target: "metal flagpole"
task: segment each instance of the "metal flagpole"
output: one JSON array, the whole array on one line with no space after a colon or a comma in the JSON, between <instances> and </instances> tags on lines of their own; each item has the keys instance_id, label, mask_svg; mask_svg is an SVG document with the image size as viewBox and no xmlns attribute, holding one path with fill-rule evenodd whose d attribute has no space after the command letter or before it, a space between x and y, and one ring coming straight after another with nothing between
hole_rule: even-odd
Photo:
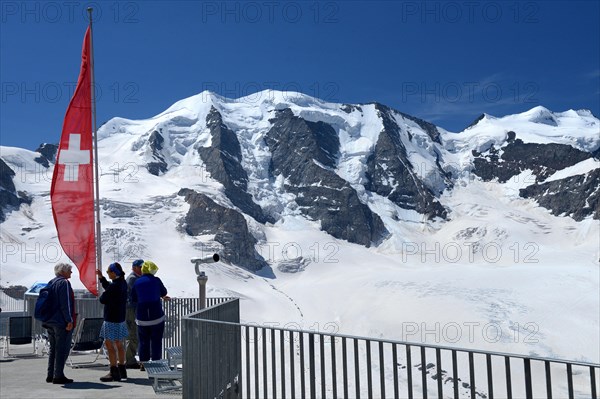
<instances>
[{"instance_id":1,"label":"metal flagpole","mask_svg":"<svg viewBox=\"0 0 600 399\"><path fill-rule=\"evenodd\" d=\"M98 146L96 118L96 106L95 89L94 85L95 81L94 72L93 30L92 27L92 7L88 7L87 10L89 15L90 37L90 56L91 94L92 103L91 105L92 113L94 152L94 164L95 186L95 198L96 240L96 269L101 271L102 267L101 229L100 214L99 187L99 182L98 151ZM96 279L98 294L101 291L101 287Z\"/></svg>"}]
</instances>

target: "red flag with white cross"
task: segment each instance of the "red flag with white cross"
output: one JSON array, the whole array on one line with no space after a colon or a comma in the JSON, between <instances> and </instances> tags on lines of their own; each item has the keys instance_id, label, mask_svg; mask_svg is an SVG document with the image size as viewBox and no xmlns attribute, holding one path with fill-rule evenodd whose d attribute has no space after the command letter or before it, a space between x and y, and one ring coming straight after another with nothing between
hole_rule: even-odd
<instances>
[{"instance_id":1,"label":"red flag with white cross","mask_svg":"<svg viewBox=\"0 0 600 399\"><path fill-rule=\"evenodd\" d=\"M90 292L97 296L96 277L96 253L94 207L92 132L91 56L90 27L88 27L84 38L80 73L75 91L66 112L51 185L51 193L52 211L61 246L66 254L78 268L81 281Z\"/></svg>"}]
</instances>

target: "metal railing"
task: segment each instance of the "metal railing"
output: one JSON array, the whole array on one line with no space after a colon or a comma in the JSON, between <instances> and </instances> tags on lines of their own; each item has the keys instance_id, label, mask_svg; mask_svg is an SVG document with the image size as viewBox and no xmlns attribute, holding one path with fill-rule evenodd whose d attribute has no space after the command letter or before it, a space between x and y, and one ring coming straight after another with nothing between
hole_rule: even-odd
<instances>
[{"instance_id":1,"label":"metal railing","mask_svg":"<svg viewBox=\"0 0 600 399\"><path fill-rule=\"evenodd\" d=\"M183 315L199 311L199 302L198 298L172 298L171 300L162 302L166 318L163 346L164 348L181 345L181 320ZM87 298L75 298L75 307L78 319L89 317L103 317L103 306L96 297ZM20 301L20 310L23 314L33 316L37 296L26 296L24 301ZM42 324L38 319L33 319L33 323L32 332L34 336L43 334L46 330L40 325ZM207 298L207 307L213 306L231 299L232 298Z\"/></svg>"},{"instance_id":2,"label":"metal railing","mask_svg":"<svg viewBox=\"0 0 600 399\"><path fill-rule=\"evenodd\" d=\"M184 315L196 312L199 310L199 298L172 298L169 300L163 302L163 309L165 313L165 330L163 336L163 347L165 351L167 347L182 346L182 320ZM207 308L214 306L232 299L232 298L213 297L213 298L206 298L207 303L206 304Z\"/></svg>"},{"instance_id":3,"label":"metal railing","mask_svg":"<svg viewBox=\"0 0 600 399\"><path fill-rule=\"evenodd\" d=\"M230 313L238 304L231 301L184 318L186 337L183 342L184 354L184 397L223 397L228 396L250 398L381 398L390 397L421 398L436 397L465 398L597 398L597 383L600 379L600 364L589 363L413 343L245 324L230 320L232 316L220 319L219 307L228 307ZM194 363L194 359L203 359L204 363ZM237 347L241 352L239 358L235 351ZM206 380L214 381L207 386Z\"/></svg>"},{"instance_id":4,"label":"metal railing","mask_svg":"<svg viewBox=\"0 0 600 399\"><path fill-rule=\"evenodd\" d=\"M600 364L589 363L413 343L246 324L239 323L239 299L225 298L207 298L207 308L199 312L198 298L174 298L163 303L167 321L165 329L164 348L182 345L184 349L184 397L289 398L343 397L364 398L405 397L410 399L434 397L507 398L598 398L598 383L600 379ZM80 317L102 317L102 305L94 298L77 298L76 308ZM26 314L33 313L34 300L27 298L23 309ZM33 331L41 330L36 320Z\"/></svg>"},{"instance_id":5,"label":"metal railing","mask_svg":"<svg viewBox=\"0 0 600 399\"><path fill-rule=\"evenodd\" d=\"M24 304L23 299L19 299L15 296L22 293L22 290L17 290L2 288L0 288L0 308L2 312L16 312L23 311Z\"/></svg>"},{"instance_id":6,"label":"metal railing","mask_svg":"<svg viewBox=\"0 0 600 399\"><path fill-rule=\"evenodd\" d=\"M75 310L77 315L77 319L80 320L83 318L96 317L103 317L103 305L99 303L98 299L94 297L89 298L75 297ZM24 311L26 315L34 316L35 304L37 300L37 296L31 295L26 295L24 303ZM34 318L33 319L32 333L35 336L45 333L45 329L42 326L42 322Z\"/></svg>"},{"instance_id":7,"label":"metal railing","mask_svg":"<svg viewBox=\"0 0 600 399\"><path fill-rule=\"evenodd\" d=\"M242 352L239 322L239 299L231 299L217 306L207 308L196 313L184 317L182 322L183 332L183 397L192 398L212 398L216 397L241 398L240 385ZM227 321L229 324L216 324L198 323L204 320L214 320Z\"/></svg>"}]
</instances>

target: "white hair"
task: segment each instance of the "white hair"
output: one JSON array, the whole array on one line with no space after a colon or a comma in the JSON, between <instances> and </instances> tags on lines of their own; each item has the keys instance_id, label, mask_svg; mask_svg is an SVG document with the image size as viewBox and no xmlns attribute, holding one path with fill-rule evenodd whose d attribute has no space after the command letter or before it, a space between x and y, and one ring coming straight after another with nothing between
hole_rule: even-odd
<instances>
[{"instance_id":1,"label":"white hair","mask_svg":"<svg viewBox=\"0 0 600 399\"><path fill-rule=\"evenodd\" d=\"M67 272L72 270L72 265L65 263L59 263L54 266L54 271L56 276L58 276L62 274L63 272Z\"/></svg>"}]
</instances>

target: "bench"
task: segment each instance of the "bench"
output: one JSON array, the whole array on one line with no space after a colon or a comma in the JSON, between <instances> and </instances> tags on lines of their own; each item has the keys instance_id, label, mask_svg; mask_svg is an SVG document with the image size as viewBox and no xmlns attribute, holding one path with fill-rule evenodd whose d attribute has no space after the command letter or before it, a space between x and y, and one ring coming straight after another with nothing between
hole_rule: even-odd
<instances>
[{"instance_id":1,"label":"bench","mask_svg":"<svg viewBox=\"0 0 600 399\"><path fill-rule=\"evenodd\" d=\"M166 349L168 362L169 366L175 369L179 367L179 366L182 362L183 355L182 348L181 346L173 346L175 347L170 347Z\"/></svg>"},{"instance_id":2,"label":"bench","mask_svg":"<svg viewBox=\"0 0 600 399\"><path fill-rule=\"evenodd\" d=\"M181 382L183 375L182 371L176 368L172 370L167 361L162 360L160 361L153 361L143 362L144 367L148 374L148 378L153 379L153 387L156 393L168 390L181 388L181 384L176 384L168 386L161 386L159 381L166 380L175 383L175 381Z\"/></svg>"}]
</instances>

